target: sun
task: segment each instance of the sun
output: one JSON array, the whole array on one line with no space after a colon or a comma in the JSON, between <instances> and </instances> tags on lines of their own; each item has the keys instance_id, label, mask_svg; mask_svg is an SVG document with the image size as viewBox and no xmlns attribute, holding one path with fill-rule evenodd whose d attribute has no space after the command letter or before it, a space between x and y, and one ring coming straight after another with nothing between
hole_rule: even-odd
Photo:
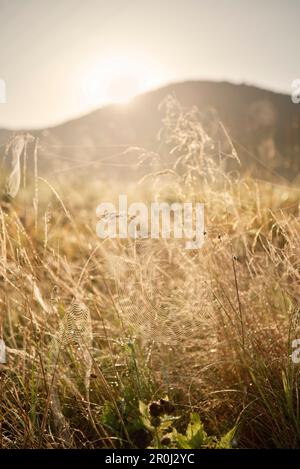
<instances>
[{"instance_id":1,"label":"sun","mask_svg":"<svg viewBox=\"0 0 300 469\"><path fill-rule=\"evenodd\" d=\"M85 101L90 105L95 106L110 103L125 103L129 101L136 95L144 91L154 85L155 81L155 77L137 60L130 59L126 57L107 58L96 63L86 69L83 75L83 90Z\"/></svg>"}]
</instances>

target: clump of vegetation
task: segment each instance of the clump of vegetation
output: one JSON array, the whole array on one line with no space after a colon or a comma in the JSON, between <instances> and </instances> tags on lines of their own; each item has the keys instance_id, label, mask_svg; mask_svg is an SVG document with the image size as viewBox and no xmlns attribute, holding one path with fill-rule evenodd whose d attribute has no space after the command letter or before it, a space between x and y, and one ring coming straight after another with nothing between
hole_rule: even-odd
<instances>
[{"instance_id":1,"label":"clump of vegetation","mask_svg":"<svg viewBox=\"0 0 300 469\"><path fill-rule=\"evenodd\" d=\"M225 129L220 124L220 141L212 141L203 128L197 110L183 111L178 104L167 100L163 136L169 149L170 169L147 176L130 197L146 201L156 200L204 202L206 215L205 242L203 249L193 251L185 250L180 240L99 240L94 229L96 197L91 188L85 187L80 198L73 190L73 181L62 176L55 182L38 177L38 142L28 146L27 184L21 184L23 177L22 162L25 146L9 146L19 150L11 171L20 172L17 178L9 171L5 183L15 198L2 197L0 213L0 333L1 345L0 374L0 446L6 448L154 448L300 447L299 410L299 368L290 358L292 340L299 337L299 292L300 223L298 215L299 193L292 187L280 187L238 175L239 163L238 156ZM235 169L234 175L228 171L228 160Z\"/></svg>"}]
</instances>

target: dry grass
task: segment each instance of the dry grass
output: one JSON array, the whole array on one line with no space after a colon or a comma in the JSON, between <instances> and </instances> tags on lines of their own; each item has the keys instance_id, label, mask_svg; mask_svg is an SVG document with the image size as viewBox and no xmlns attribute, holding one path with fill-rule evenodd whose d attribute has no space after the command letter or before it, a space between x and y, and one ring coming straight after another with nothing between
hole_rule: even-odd
<instances>
[{"instance_id":1,"label":"dry grass","mask_svg":"<svg viewBox=\"0 0 300 469\"><path fill-rule=\"evenodd\" d=\"M64 191L39 178L36 167L32 187L20 193L15 201L2 204L0 215L0 336L6 343L7 363L0 366L0 448L117 447L176 446L175 440L158 437L171 430L184 432L191 412L199 414L208 434L219 436L238 424L234 444L240 447L300 447L299 411L299 369L290 359L292 338L300 337L298 323L300 283L300 223L298 215L299 192L224 173L228 158L239 168L238 158L224 127L219 144L210 140L200 124L196 110L184 113L177 104L168 101L163 137L172 148L170 171L149 176L131 196L132 200L155 199L204 202L206 207L206 243L200 251L185 251L181 242L172 240L100 241L95 234L95 207L101 201L91 188L85 187L79 197L64 180ZM170 402L173 419L163 430L158 421L145 422L140 403L153 403L166 396ZM155 407L150 405L150 419Z\"/></svg>"}]
</instances>

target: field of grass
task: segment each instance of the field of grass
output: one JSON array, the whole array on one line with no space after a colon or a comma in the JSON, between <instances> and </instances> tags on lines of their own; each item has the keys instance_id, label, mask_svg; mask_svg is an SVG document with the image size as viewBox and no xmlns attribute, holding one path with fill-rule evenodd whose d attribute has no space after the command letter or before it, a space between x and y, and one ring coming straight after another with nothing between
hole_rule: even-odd
<instances>
[{"instance_id":1,"label":"field of grass","mask_svg":"<svg viewBox=\"0 0 300 469\"><path fill-rule=\"evenodd\" d=\"M128 196L130 200L150 202L154 200L203 202L205 206L205 244L200 250L184 250L184 241L171 239L101 240L96 235L96 207L103 200L115 200L118 187L88 184L84 187L81 179L63 175L54 182L39 177L37 167L27 171L27 184L13 200L3 198L0 214L0 336L6 344L6 358L0 366L0 448L294 448L300 446L299 366L291 361L292 339L299 338L300 248L299 192L295 188L278 186L239 175L238 157L226 132L226 152L207 137L194 110L186 112L171 103L168 108L163 137L172 148L170 169L147 177ZM238 169L231 173L223 171L227 160Z\"/></svg>"}]
</instances>

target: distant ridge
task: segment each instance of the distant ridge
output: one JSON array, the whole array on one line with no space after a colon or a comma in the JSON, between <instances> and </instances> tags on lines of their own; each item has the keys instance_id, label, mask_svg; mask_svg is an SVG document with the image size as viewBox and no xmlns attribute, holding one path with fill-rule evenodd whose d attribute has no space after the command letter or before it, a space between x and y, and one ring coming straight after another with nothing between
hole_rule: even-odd
<instances>
[{"instance_id":1,"label":"distant ridge","mask_svg":"<svg viewBox=\"0 0 300 469\"><path fill-rule=\"evenodd\" d=\"M254 167L266 179L278 174L291 180L300 172L300 106L292 103L290 96L243 84L238 85L225 82L197 81L188 81L181 83L175 83L138 96L129 105L109 105L84 116L44 130L33 131L40 139L42 149L40 158L44 170L56 168L73 168L76 172L76 167L90 161L107 159L107 163L101 168L101 172L116 177L130 177L130 171L125 169L124 158L121 149L129 145L145 146L147 149L154 150L158 148L157 134L162 125L162 114L159 110L159 105L167 95L173 94L184 107L196 106L206 115L204 122L209 127L211 121L207 116L222 121L236 145L245 168ZM1 144L13 133L7 130L0 130L0 142ZM113 164L108 162L113 158Z\"/></svg>"}]
</instances>

